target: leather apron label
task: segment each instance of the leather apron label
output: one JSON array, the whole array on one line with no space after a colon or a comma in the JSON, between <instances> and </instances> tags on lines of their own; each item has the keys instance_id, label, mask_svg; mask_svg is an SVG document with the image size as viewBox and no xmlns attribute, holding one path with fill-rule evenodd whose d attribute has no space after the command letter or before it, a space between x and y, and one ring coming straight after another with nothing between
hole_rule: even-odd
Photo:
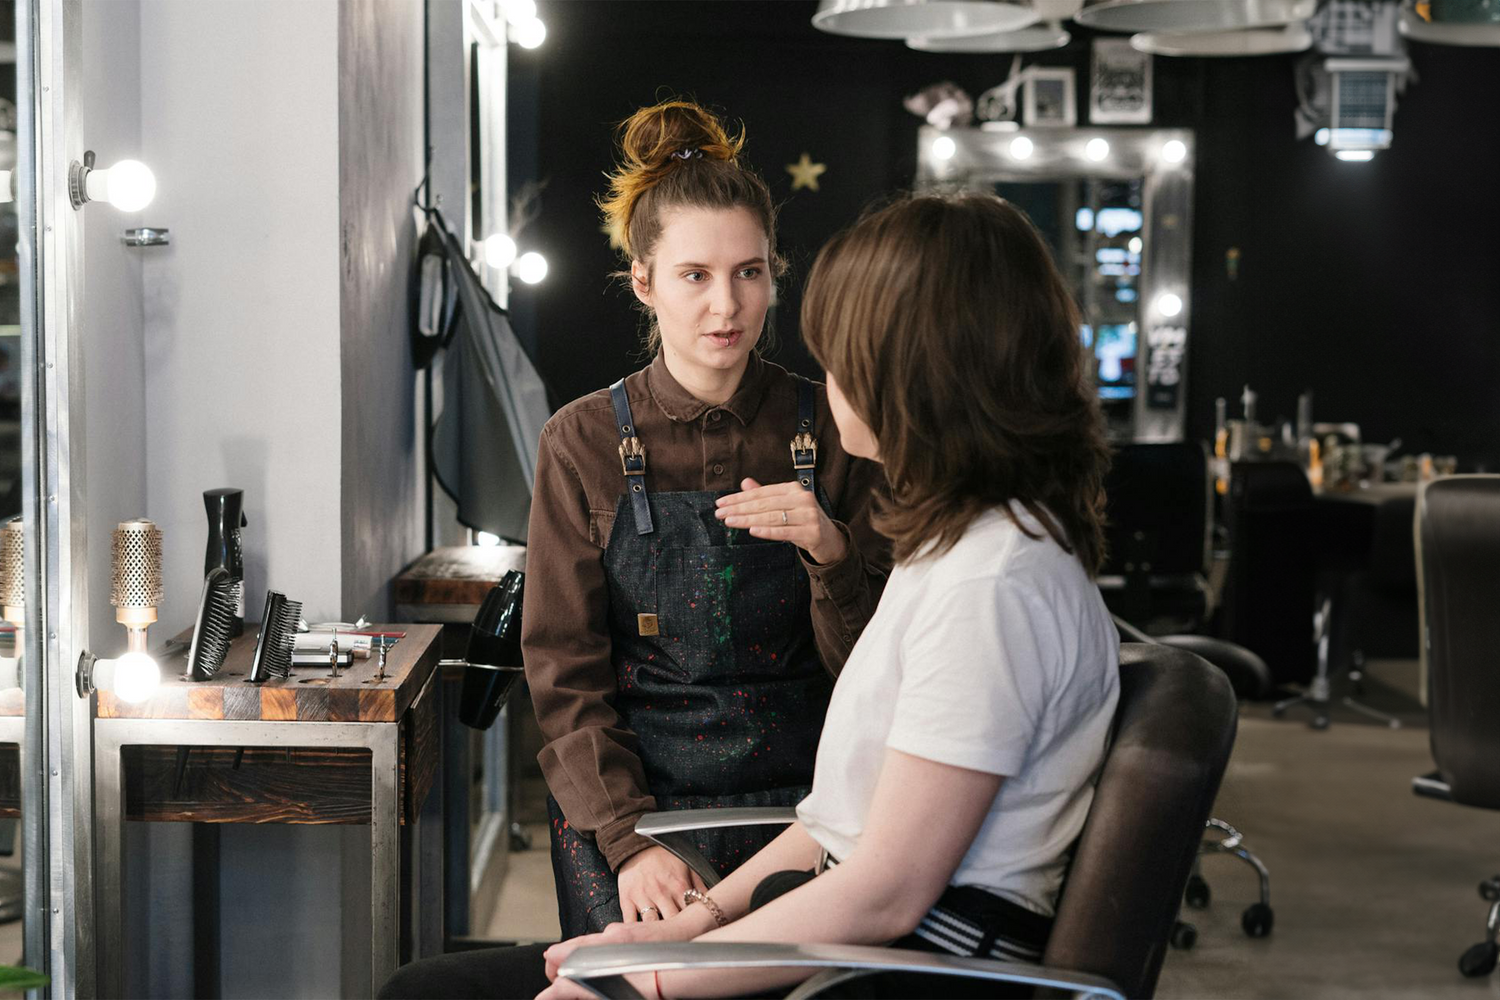
<instances>
[{"instance_id":1,"label":"leather apron label","mask_svg":"<svg viewBox=\"0 0 1500 1000\"><path fill-rule=\"evenodd\" d=\"M659 634L658 619L656 614L649 614L643 613L637 615L638 633L641 636L655 636Z\"/></svg>"}]
</instances>

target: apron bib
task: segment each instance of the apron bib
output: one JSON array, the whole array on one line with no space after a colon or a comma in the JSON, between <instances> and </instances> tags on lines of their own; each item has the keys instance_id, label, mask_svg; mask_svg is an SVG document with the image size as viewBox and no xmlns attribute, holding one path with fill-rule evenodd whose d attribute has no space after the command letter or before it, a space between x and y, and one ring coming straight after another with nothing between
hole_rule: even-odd
<instances>
[{"instance_id":1,"label":"apron bib","mask_svg":"<svg viewBox=\"0 0 1500 1000\"><path fill-rule=\"evenodd\" d=\"M833 683L818 657L811 625L809 580L794 545L755 539L742 529L727 529L714 515L720 491L649 493L644 487L645 453L637 439L621 382L611 388L622 438L621 455L627 481L604 560L609 589L609 623L617 685L615 705L625 727L636 733L649 789L661 810L794 805L809 792L817 744ZM597 931L621 918L616 879L592 839L573 830L549 796L552 855L563 938ZM700 833L697 846L723 876L781 833L780 828L738 828ZM827 499L814 483L813 386L799 381L799 429L794 441L794 471L830 515Z\"/></svg>"}]
</instances>

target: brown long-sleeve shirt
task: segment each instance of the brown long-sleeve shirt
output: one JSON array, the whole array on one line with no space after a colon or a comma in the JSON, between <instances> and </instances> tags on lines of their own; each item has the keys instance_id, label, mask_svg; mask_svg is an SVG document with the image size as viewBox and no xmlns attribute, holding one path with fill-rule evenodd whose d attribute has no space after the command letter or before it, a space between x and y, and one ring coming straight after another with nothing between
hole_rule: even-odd
<instances>
[{"instance_id":1,"label":"brown long-sleeve shirt","mask_svg":"<svg viewBox=\"0 0 1500 1000\"><path fill-rule=\"evenodd\" d=\"M603 557L613 529L617 503L625 488L618 450L620 439L607 389L571 402L548 421L541 435L528 539L528 570L522 641L526 673L545 745L538 757L550 790L571 825L594 838L612 869L651 843L633 833L636 819L655 808L638 752L639 738L625 727L613 706L617 686L608 621L608 592ZM661 357L624 381L637 432L649 458L645 485L650 492L736 491L744 477L769 485L793 479L789 442L796 430L798 396L795 378L779 366L752 356L737 392L720 407L698 400L674 379ZM802 554L812 585L811 616L816 645L824 665L836 675L875 608L889 568L889 545L870 527L870 505L885 478L878 464L850 457L842 450L822 385L817 386L817 482L830 501L834 522L849 540L847 555L837 563L818 565Z\"/></svg>"}]
</instances>

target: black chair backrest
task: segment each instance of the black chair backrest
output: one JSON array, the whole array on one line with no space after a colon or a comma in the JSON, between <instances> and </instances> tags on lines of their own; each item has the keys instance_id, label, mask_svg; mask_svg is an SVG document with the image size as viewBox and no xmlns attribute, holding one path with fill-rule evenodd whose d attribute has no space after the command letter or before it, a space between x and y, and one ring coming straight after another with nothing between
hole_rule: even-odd
<instances>
[{"instance_id":1,"label":"black chair backrest","mask_svg":"<svg viewBox=\"0 0 1500 1000\"><path fill-rule=\"evenodd\" d=\"M1500 810L1500 475L1447 477L1425 485L1418 503L1416 527L1432 753L1442 779L1449 785L1454 802Z\"/></svg>"},{"instance_id":2,"label":"black chair backrest","mask_svg":"<svg viewBox=\"0 0 1500 1000\"><path fill-rule=\"evenodd\" d=\"M1312 492L1306 476L1296 464L1284 462L1235 462L1224 509L1230 544L1230 559L1219 623L1219 635L1255 652L1264 659L1278 683L1308 681L1316 664L1312 622L1315 609L1316 557Z\"/></svg>"},{"instance_id":3,"label":"black chair backrest","mask_svg":"<svg viewBox=\"0 0 1500 1000\"><path fill-rule=\"evenodd\" d=\"M1124 445L1115 454L1106 481L1108 562L1104 574L1123 574L1126 564L1150 563L1152 574L1202 573L1206 569L1209 537L1210 485L1206 451L1196 442Z\"/></svg>"},{"instance_id":4,"label":"black chair backrest","mask_svg":"<svg viewBox=\"0 0 1500 1000\"><path fill-rule=\"evenodd\" d=\"M1235 697L1225 675L1194 654L1168 646L1128 643L1121 645L1121 689L1114 736L1063 889L1044 964L1106 976L1133 999L1152 996L1191 866L1233 745L1237 721Z\"/></svg>"}]
</instances>

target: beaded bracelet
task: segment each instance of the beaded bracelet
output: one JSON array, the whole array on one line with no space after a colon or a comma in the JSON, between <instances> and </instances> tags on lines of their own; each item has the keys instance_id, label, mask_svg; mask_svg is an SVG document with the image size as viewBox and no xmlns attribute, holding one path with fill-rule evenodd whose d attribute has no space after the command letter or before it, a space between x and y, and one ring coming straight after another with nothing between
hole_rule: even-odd
<instances>
[{"instance_id":1,"label":"beaded bracelet","mask_svg":"<svg viewBox=\"0 0 1500 1000\"><path fill-rule=\"evenodd\" d=\"M725 927L729 922L719 905L711 897L693 887L684 891L682 898L684 907L696 903L701 903L708 909L719 927Z\"/></svg>"}]
</instances>

